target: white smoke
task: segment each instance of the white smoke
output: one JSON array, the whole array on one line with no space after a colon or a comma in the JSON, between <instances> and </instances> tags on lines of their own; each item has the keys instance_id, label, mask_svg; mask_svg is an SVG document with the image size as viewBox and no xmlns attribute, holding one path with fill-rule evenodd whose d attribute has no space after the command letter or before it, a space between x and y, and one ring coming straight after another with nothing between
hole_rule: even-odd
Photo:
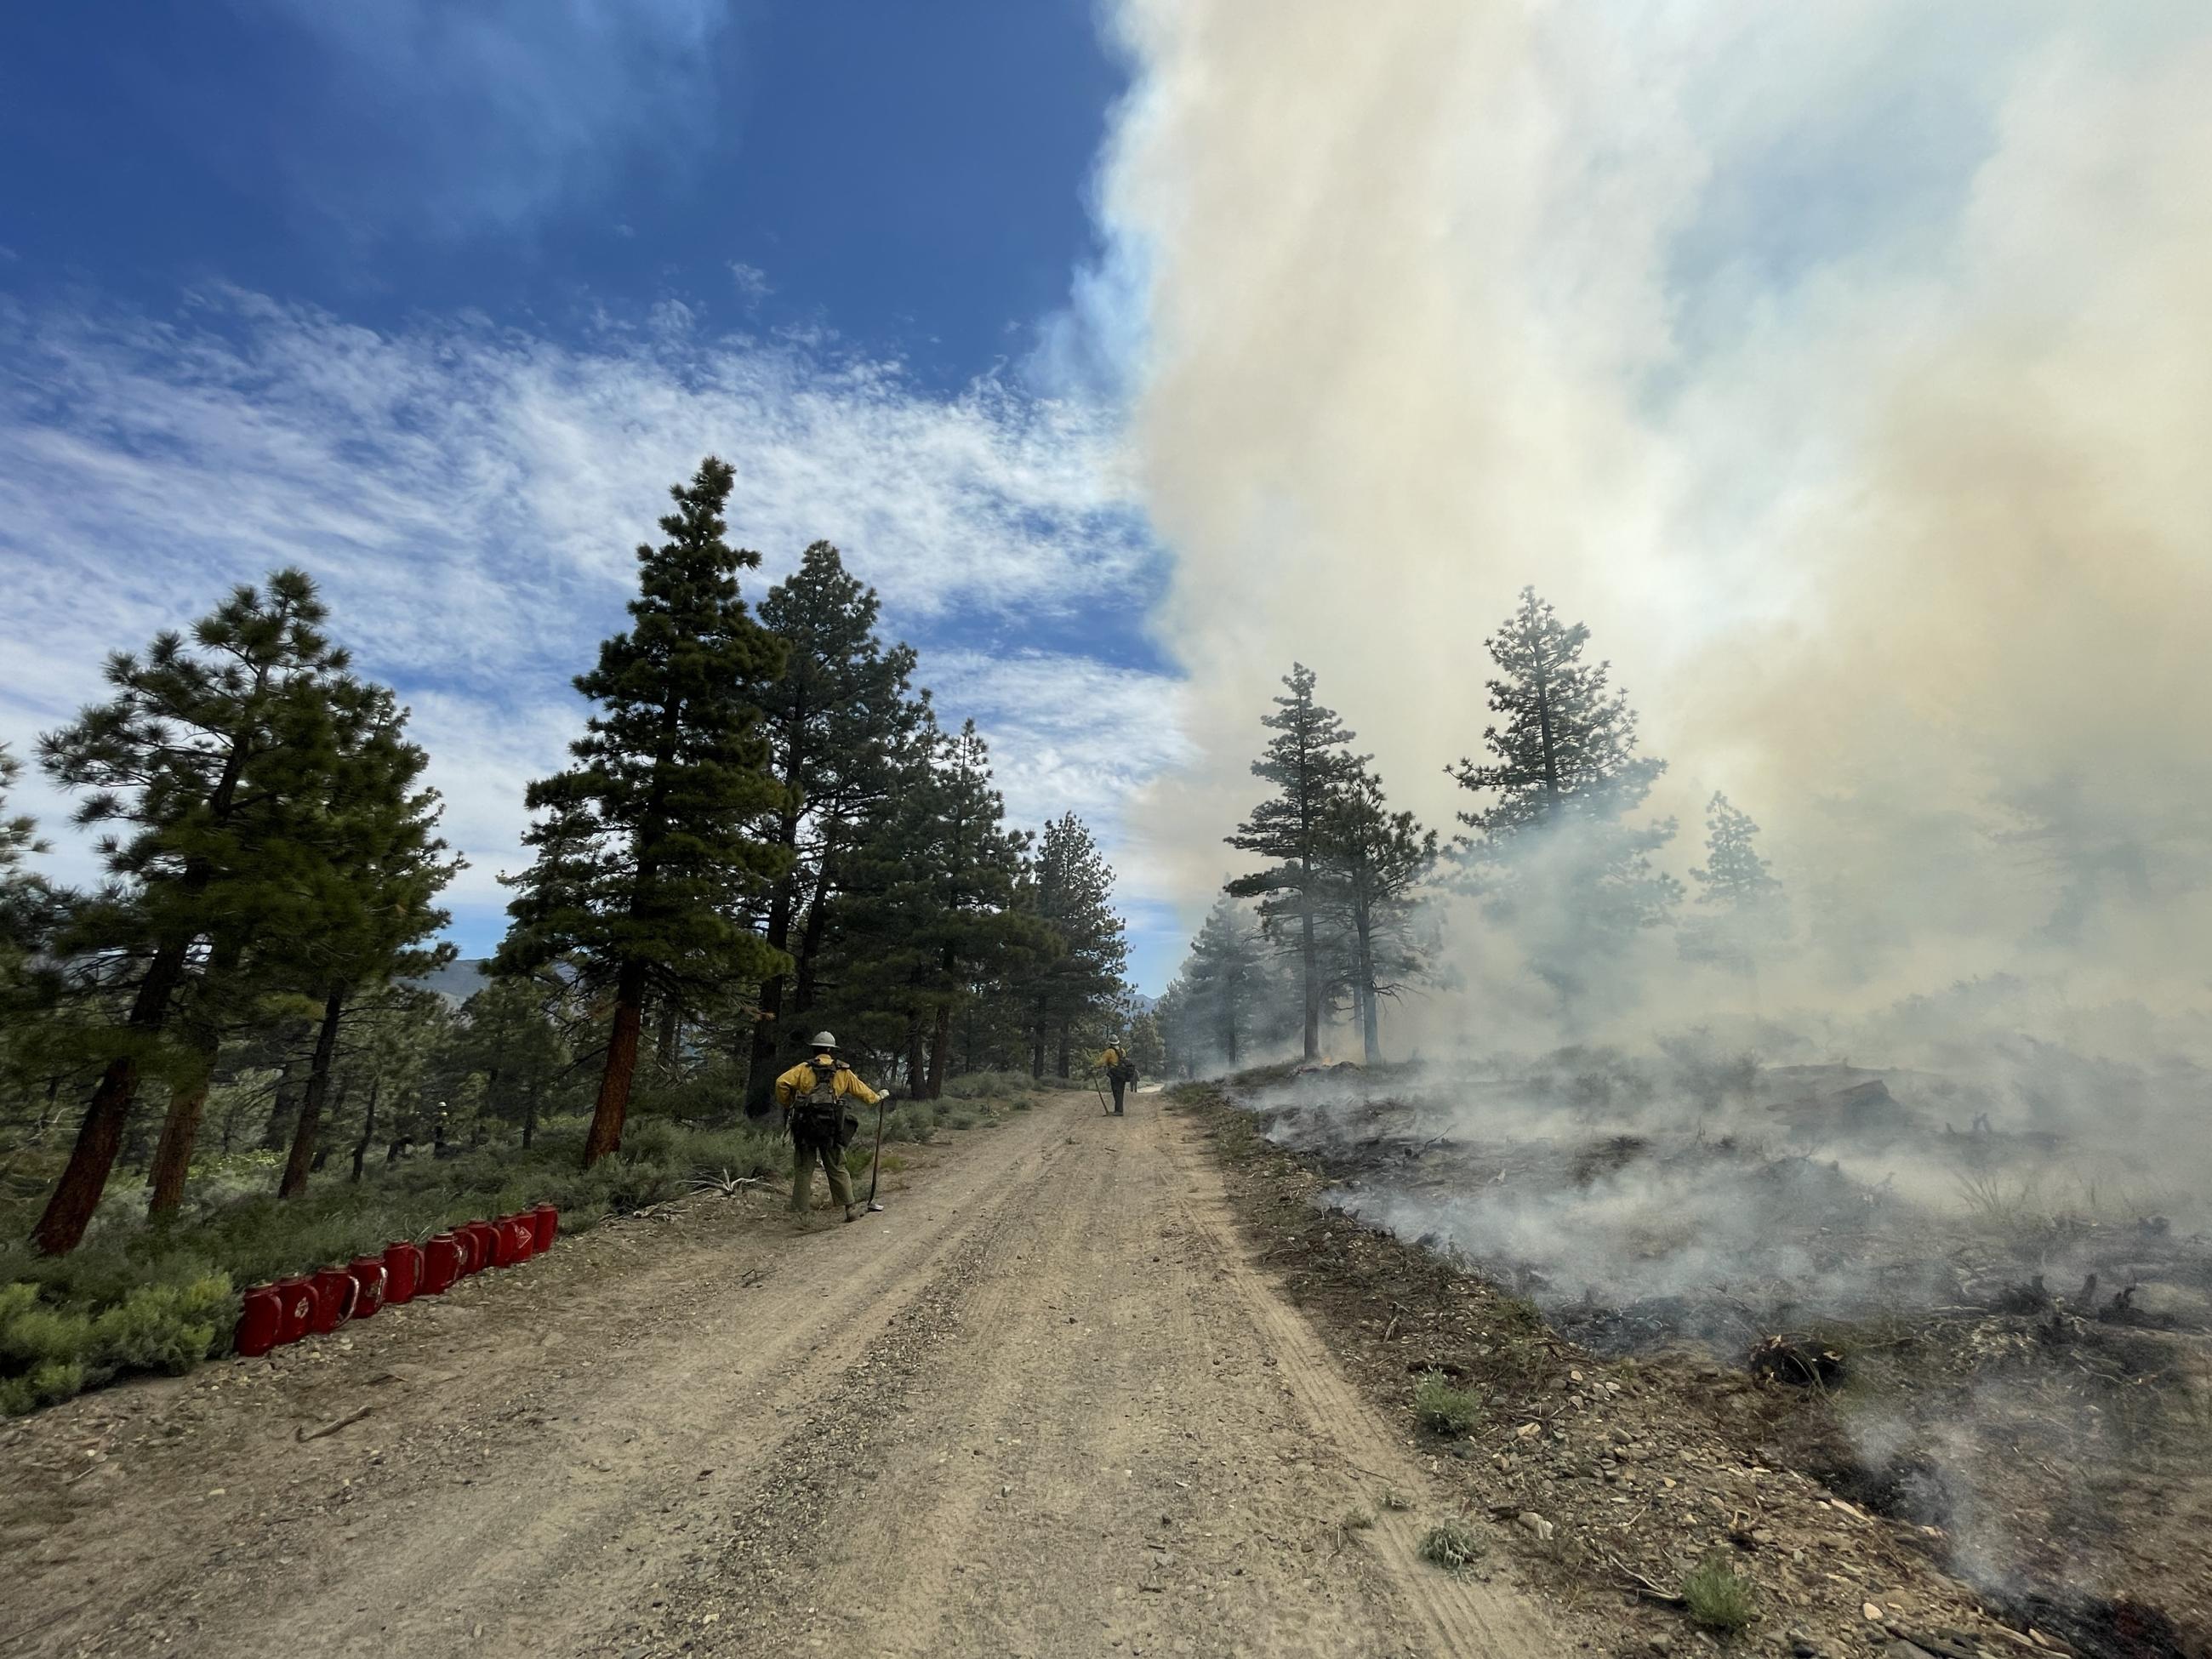
<instances>
[{"instance_id":1,"label":"white smoke","mask_svg":"<svg viewBox=\"0 0 2212 1659\"><path fill-rule=\"evenodd\" d=\"M1717 787L1757 817L1800 919L1804 948L1759 987L1765 1007L1869 1007L2000 973L2035 984L2053 1005L2161 1019L2203 1007L2212 921L2212 701L2203 665L2212 659L2212 382L2200 365L2212 289L2212 13L2179 2L2097 9L2034 3L1579 8L1498 0L1123 0L1115 14L1140 76L1116 127L1100 188L1116 272L1143 274L1144 339L1132 378L1138 465L1176 574L1157 626L1191 678L1187 732L1201 758L1133 814L1194 923L1222 874L1220 837L1256 799L1257 717L1293 657L1310 663L1400 800L1437 824L1468 803L1441 769L1480 742L1484 636L1527 581L1590 628L1670 769L1650 808L1681 818L1675 872L1698 858L1702 803ZM1744 997L1717 976L1684 974L1651 942L1658 1015ZM1513 942L1455 926L1470 984L1520 995ZM1468 1017L1455 1003L1431 1012L1431 1035Z\"/></svg>"}]
</instances>

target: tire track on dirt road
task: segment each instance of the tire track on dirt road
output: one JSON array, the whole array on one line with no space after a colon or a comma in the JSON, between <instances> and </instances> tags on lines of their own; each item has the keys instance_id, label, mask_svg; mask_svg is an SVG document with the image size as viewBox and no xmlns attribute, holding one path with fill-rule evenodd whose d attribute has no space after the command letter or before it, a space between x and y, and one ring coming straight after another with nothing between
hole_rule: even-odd
<instances>
[{"instance_id":1,"label":"tire track on dirt road","mask_svg":"<svg viewBox=\"0 0 2212 1659\"><path fill-rule=\"evenodd\" d=\"M1372 1489L1376 1475L1402 1493L1419 1492L1427 1483L1421 1460L1338 1368L1310 1325L1260 1273L1243 1248L1219 1170L1188 1122L1169 1120L1161 1138L1184 1212L1194 1226L1212 1242L1231 1285L1274 1354L1316 1427L1316 1448ZM1442 1573L1423 1565L1418 1552L1425 1522L1412 1512L1378 1506L1370 1538L1404 1595L1404 1604L1425 1631L1428 1651L1453 1659L1488 1659L1489 1656L1559 1652L1557 1635L1528 1594L1498 1579ZM1490 1528L1479 1518L1469 1522L1479 1534Z\"/></svg>"},{"instance_id":2,"label":"tire track on dirt road","mask_svg":"<svg viewBox=\"0 0 2212 1659\"><path fill-rule=\"evenodd\" d=\"M1404 1470L1406 1491L1425 1485L1418 1468L1334 1372L1311 1332L1254 1273L1211 1167L1147 1096L1127 1119L1073 1118L1067 1155L1044 1179L1010 1190L988 1260L969 1264L981 1282L945 1285L915 1304L919 1324L845 1373L816 1405L787 1490L763 1493L729 1560L643 1651L721 1653L857 1650L878 1654L1490 1655L1513 1658L1560 1650L1547 1620L1504 1587L1455 1581L1416 1559L1413 1517L1391 1516L1370 1532L1341 1524L1378 1496L1365 1468Z\"/></svg>"},{"instance_id":3,"label":"tire track on dirt road","mask_svg":"<svg viewBox=\"0 0 2212 1659\"><path fill-rule=\"evenodd\" d=\"M709 1213L676 1238L650 1223L611 1224L524 1273L471 1280L444 1300L398 1310L319 1345L307 1377L215 1398L189 1444L112 1460L99 1485L37 1510L45 1563L33 1559L0 1626L0 1653L447 1653L463 1642L486 1655L588 1651L675 1562L700 1558L722 1492L773 1463L787 1429L775 1403L852 1360L877 1325L989 1218L988 1190L1042 1167L1058 1139L1033 1113L964 1145L884 1215L798 1237L766 1217L741 1230ZM360 1430L303 1446L292 1437L295 1423L332 1419L364 1400L377 1409ZM209 1368L237 1377L267 1361ZM413 1382L377 1385L396 1366ZM34 1427L67 1432L58 1413Z\"/></svg>"},{"instance_id":4,"label":"tire track on dirt road","mask_svg":"<svg viewBox=\"0 0 2212 1659\"><path fill-rule=\"evenodd\" d=\"M1342 1524L1379 1497L1372 1471L1422 1490L1422 1471L1250 1260L1205 1150L1147 1094L1119 1120L1064 1094L954 1146L866 1224L793 1234L754 1209L706 1203L599 1230L522 1273L489 1278L283 1362L239 1362L142 1392L141 1432L82 1485L63 1487L41 1455L36 1491L0 1498L0 1541L36 1537L0 1622L0 1653L206 1656L696 1656L852 1650L894 1655L1548 1655L1559 1650L1539 1613L1502 1585L1455 1581L1413 1559L1415 1522L1385 1513L1366 1531ZM121 1389L32 1421L33 1446L59 1449ZM376 1413L353 1430L301 1445L294 1425L332 1419L368 1397Z\"/></svg>"}]
</instances>

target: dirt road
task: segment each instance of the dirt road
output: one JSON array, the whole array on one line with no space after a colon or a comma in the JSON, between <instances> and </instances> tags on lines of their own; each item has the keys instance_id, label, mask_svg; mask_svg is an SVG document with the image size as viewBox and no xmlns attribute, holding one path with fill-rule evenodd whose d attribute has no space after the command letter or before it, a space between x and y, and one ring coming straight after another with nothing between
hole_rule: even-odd
<instances>
[{"instance_id":1,"label":"dirt road","mask_svg":"<svg viewBox=\"0 0 2212 1659\"><path fill-rule=\"evenodd\" d=\"M656 1655L864 1651L873 1654L1535 1655L1559 1651L1540 1610L1500 1580L1451 1577L1415 1558L1428 1524L1421 1460L1350 1389L1238 1240L1212 1163L1188 1126L1144 1094L1121 1121L1063 1094L930 1158L876 1218L795 1232L771 1200L709 1200L587 1235L520 1273L490 1276L268 1360L228 1362L186 1380L90 1396L0 1437L0 1654ZM368 1417L317 1439L298 1437L365 1405Z\"/></svg>"}]
</instances>

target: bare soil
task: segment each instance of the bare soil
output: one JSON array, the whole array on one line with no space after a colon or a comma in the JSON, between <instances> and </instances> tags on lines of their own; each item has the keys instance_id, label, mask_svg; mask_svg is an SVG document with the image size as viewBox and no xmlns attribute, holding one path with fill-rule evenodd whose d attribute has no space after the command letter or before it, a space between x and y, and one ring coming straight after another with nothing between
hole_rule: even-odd
<instances>
[{"instance_id":1,"label":"bare soil","mask_svg":"<svg viewBox=\"0 0 2212 1659\"><path fill-rule=\"evenodd\" d=\"M848 1650L902 1655L1552 1655L1623 1634L1618 1597L1559 1611L1522 1586L1486 1509L1473 1514L1487 1559L1454 1576L1418 1558L1426 1529L1466 1505L1467 1480L1418 1443L1363 1343L1347 1370L1283 1290L1264 1231L1238 1222L1206 1139L1214 1127L1140 1093L1124 1120L1067 1094L917 1153L877 1214L853 1225L785 1219L780 1194L697 1199L559 1244L547 1258L266 1357L84 1397L0 1433L0 1654L670 1656Z\"/></svg>"}]
</instances>

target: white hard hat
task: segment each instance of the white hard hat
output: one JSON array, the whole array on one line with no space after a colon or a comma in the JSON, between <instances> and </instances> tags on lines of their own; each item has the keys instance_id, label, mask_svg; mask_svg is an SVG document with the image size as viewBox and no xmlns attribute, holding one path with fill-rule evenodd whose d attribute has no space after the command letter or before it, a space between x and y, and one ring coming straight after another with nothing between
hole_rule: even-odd
<instances>
[{"instance_id":1,"label":"white hard hat","mask_svg":"<svg viewBox=\"0 0 2212 1659\"><path fill-rule=\"evenodd\" d=\"M818 1049L834 1049L838 1046L834 1034L825 1030L817 1033L811 1040L812 1046Z\"/></svg>"}]
</instances>

